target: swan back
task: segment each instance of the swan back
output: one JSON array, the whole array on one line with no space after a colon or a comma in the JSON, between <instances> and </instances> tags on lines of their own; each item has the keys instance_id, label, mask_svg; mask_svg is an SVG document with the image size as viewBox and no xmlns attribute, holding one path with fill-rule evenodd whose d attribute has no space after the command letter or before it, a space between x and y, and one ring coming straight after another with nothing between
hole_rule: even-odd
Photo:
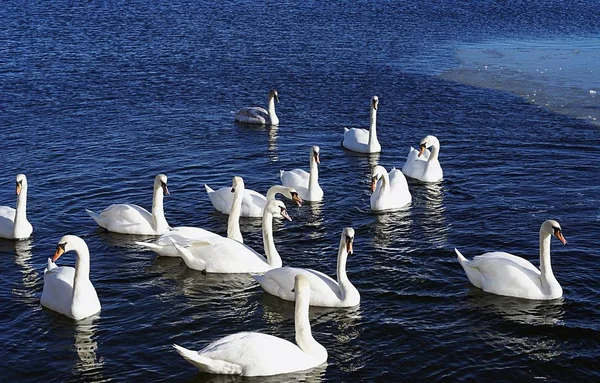
<instances>
[{"instance_id":1,"label":"swan back","mask_svg":"<svg viewBox=\"0 0 600 383\"><path fill-rule=\"evenodd\" d=\"M418 152L411 147L402 171L407 176L425 182L438 182L443 180L443 171L438 159L440 147L439 140L434 135L429 135L421 140ZM428 156L427 155L427 148L432 148Z\"/></svg>"}]
</instances>

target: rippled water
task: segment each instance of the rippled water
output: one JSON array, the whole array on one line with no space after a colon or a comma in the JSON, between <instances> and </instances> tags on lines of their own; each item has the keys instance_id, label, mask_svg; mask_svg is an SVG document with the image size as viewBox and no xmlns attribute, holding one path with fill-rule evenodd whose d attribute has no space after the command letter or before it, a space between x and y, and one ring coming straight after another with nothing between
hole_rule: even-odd
<instances>
[{"instance_id":1,"label":"rippled water","mask_svg":"<svg viewBox=\"0 0 600 383\"><path fill-rule=\"evenodd\" d=\"M334 276L337 244L343 226L356 228L355 255L348 260L348 274L363 296L359 307L352 309L311 309L312 334L330 351L328 365L308 372L258 381L412 381L425 380L598 381L599 306L598 227L600 220L599 128L582 120L536 106L514 94L450 81L438 75L460 65L460 47L505 39L531 41L533 37L575 42L598 36L597 2L557 3L514 2L509 8L498 3L365 2L280 4L241 2L108 5L90 2L75 6L56 2L26 5L5 3L0 9L0 121L2 126L0 204L14 206L14 176L27 173L29 184L28 217L35 229L33 238L23 242L0 241L1 377L8 381L223 381L232 379L200 374L171 349L172 342L198 349L220 336L246 330L261 331L293 340L293 304L265 295L249 276L206 275L187 269L181 260L159 258L133 243L150 238L109 234L98 229L83 209L99 210L114 202L131 202L150 208L153 177L160 172L168 174L171 195L165 199L166 217L172 226L195 225L224 234L227 218L214 212L202 185L228 186L234 174L244 177L247 187L263 192L278 181L279 169L308 168L309 147L321 146L320 183L326 193L324 201L297 208L288 203L293 222L275 224L275 240L285 264L315 268ZM552 244L553 269L564 290L564 298L553 302L532 302L489 295L471 286L455 258L454 246L470 257L489 250L510 251L537 263L539 226L548 217L559 220L569 245ZM82 236L91 248L93 281L103 306L100 315L77 323L39 306L44 266L61 236L68 232ZM439 137L445 181L433 187L410 181L414 204L402 211L383 215L369 213L369 175L372 164L401 167L410 146L416 146L427 133ZM370 96L379 95L378 132L384 151L380 156L364 157L340 149L343 127L367 127ZM234 124L231 111L246 105L264 104L270 87L279 89L279 128L253 128ZM242 220L242 231L249 246L262 249L259 221ZM74 257L68 253L58 263L73 265Z\"/></svg>"}]
</instances>

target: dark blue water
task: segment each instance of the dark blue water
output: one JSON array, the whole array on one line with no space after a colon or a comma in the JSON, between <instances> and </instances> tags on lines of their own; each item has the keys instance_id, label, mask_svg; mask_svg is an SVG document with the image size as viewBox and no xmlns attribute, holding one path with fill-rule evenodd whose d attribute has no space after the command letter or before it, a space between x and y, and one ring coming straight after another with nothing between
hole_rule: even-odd
<instances>
[{"instance_id":1,"label":"dark blue water","mask_svg":"<svg viewBox=\"0 0 600 383\"><path fill-rule=\"evenodd\" d=\"M321 146L320 183L325 192L324 202L290 209L294 222L276 224L275 240L285 263L335 273L336 249L343 226L356 228L355 255L348 260L348 274L363 296L356 309L311 309L312 334L329 350L329 365L305 373L275 378L271 381L598 381L600 349L599 259L600 185L599 127L564 110L561 114L489 83L503 83L502 70L473 87L440 75L461 66L463 49L503 42L561 41L565 49L598 38L600 6L595 2L419 2L281 3L269 2L72 3L56 1L33 4L5 3L0 8L0 204L14 206L14 178L24 172L29 180L28 217L36 229L30 241L0 241L0 381L230 381L198 373L170 347L174 342L197 350L218 337L246 330L261 331L293 340L293 305L266 295L249 276L213 276L190 270L179 259L161 259L132 243L141 239L99 231L84 209L99 210L114 202L130 202L150 208L153 177L166 172L171 193L165 200L166 217L172 226L195 225L224 234L227 218L214 212L202 185L227 186L235 174L244 177L247 187L263 192L278 181L279 169L307 168L310 145ZM472 287L455 259L454 246L470 257L491 250L509 251L537 263L539 225L550 218L560 221L568 246L552 241L553 269L564 290L564 298L550 302L533 302L490 295ZM69 232L84 237L92 255L91 277L103 305L99 316L77 323L39 306L45 263L61 237ZM369 175L372 164L401 167L408 150L429 133L439 137L445 181L434 188L410 181L413 203L407 210L384 215L369 214ZM346 152L339 147L344 127L367 127L370 96L379 95L378 132L384 153L370 158ZM234 125L231 112L242 106L265 104L269 88L279 89L278 114L282 123L275 130ZM247 244L262 249L259 221L241 221ZM563 79L549 75L542 81L549 86L560 86ZM596 61L582 61L585 70L600 70ZM58 263L74 265L74 257L68 253ZM503 64L516 67L507 54Z\"/></svg>"}]
</instances>

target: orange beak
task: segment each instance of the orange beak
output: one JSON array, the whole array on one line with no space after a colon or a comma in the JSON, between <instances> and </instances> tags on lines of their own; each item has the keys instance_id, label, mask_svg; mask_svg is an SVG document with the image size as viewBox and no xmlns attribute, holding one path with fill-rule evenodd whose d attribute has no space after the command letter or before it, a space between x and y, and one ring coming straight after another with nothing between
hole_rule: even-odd
<instances>
[{"instance_id":1,"label":"orange beak","mask_svg":"<svg viewBox=\"0 0 600 383\"><path fill-rule=\"evenodd\" d=\"M163 183L162 186L163 191L163 195L167 196L170 195L169 191L166 184Z\"/></svg>"},{"instance_id":2,"label":"orange beak","mask_svg":"<svg viewBox=\"0 0 600 383\"><path fill-rule=\"evenodd\" d=\"M22 184L19 182L17 182L16 187L16 194L17 196L20 195L22 188Z\"/></svg>"},{"instance_id":3,"label":"orange beak","mask_svg":"<svg viewBox=\"0 0 600 383\"><path fill-rule=\"evenodd\" d=\"M565 246L567 243L567 242L563 235L561 231L557 231L556 230L555 235Z\"/></svg>"},{"instance_id":4,"label":"orange beak","mask_svg":"<svg viewBox=\"0 0 600 383\"><path fill-rule=\"evenodd\" d=\"M353 242L351 238L347 238L346 245L346 249L348 254L351 255L353 252Z\"/></svg>"},{"instance_id":5,"label":"orange beak","mask_svg":"<svg viewBox=\"0 0 600 383\"><path fill-rule=\"evenodd\" d=\"M292 195L292 200L296 203L298 207L301 207L303 202L303 201L299 196L299 195L295 193L295 194Z\"/></svg>"},{"instance_id":6,"label":"orange beak","mask_svg":"<svg viewBox=\"0 0 600 383\"><path fill-rule=\"evenodd\" d=\"M376 188L377 181L378 181L376 177L374 177L372 178L371 187L371 192L374 192Z\"/></svg>"},{"instance_id":7,"label":"orange beak","mask_svg":"<svg viewBox=\"0 0 600 383\"><path fill-rule=\"evenodd\" d=\"M283 208L281 208L280 212L282 216L283 217L288 220L291 221L292 221L292 219L287 212L287 210Z\"/></svg>"},{"instance_id":8,"label":"orange beak","mask_svg":"<svg viewBox=\"0 0 600 383\"><path fill-rule=\"evenodd\" d=\"M64 248L64 244L59 244L56 249L55 253L52 259L53 262L56 262L57 259L64 254L65 250Z\"/></svg>"},{"instance_id":9,"label":"orange beak","mask_svg":"<svg viewBox=\"0 0 600 383\"><path fill-rule=\"evenodd\" d=\"M426 148L427 147L423 144L421 144L420 147L419 154L418 152L418 157L420 157L424 152Z\"/></svg>"},{"instance_id":10,"label":"orange beak","mask_svg":"<svg viewBox=\"0 0 600 383\"><path fill-rule=\"evenodd\" d=\"M315 160L317 164L320 164L320 160L319 153L315 153L314 156Z\"/></svg>"}]
</instances>

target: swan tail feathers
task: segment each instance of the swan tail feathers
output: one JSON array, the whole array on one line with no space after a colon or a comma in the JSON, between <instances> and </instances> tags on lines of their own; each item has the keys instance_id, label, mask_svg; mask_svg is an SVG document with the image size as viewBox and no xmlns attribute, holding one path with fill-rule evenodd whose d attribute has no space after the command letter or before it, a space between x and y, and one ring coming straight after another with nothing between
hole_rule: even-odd
<instances>
[{"instance_id":1,"label":"swan tail feathers","mask_svg":"<svg viewBox=\"0 0 600 383\"><path fill-rule=\"evenodd\" d=\"M142 242L136 241L135 244L137 244L137 245L151 249L161 249L163 246L155 244L156 243Z\"/></svg>"},{"instance_id":2,"label":"swan tail feathers","mask_svg":"<svg viewBox=\"0 0 600 383\"><path fill-rule=\"evenodd\" d=\"M95 220L97 223L100 218L100 215L93 211L88 209L85 209L89 216Z\"/></svg>"},{"instance_id":3,"label":"swan tail feathers","mask_svg":"<svg viewBox=\"0 0 600 383\"><path fill-rule=\"evenodd\" d=\"M204 184L205 189L208 194L213 193L214 193L214 191L211 187L206 184Z\"/></svg>"},{"instance_id":4,"label":"swan tail feathers","mask_svg":"<svg viewBox=\"0 0 600 383\"><path fill-rule=\"evenodd\" d=\"M456 251L458 261L463 265L465 265L469 262L466 257L463 256L461 252L457 249L455 247L455 253Z\"/></svg>"},{"instance_id":5,"label":"swan tail feathers","mask_svg":"<svg viewBox=\"0 0 600 383\"><path fill-rule=\"evenodd\" d=\"M349 130L347 127L344 127L344 133L347 133Z\"/></svg>"},{"instance_id":6,"label":"swan tail feathers","mask_svg":"<svg viewBox=\"0 0 600 383\"><path fill-rule=\"evenodd\" d=\"M214 374L219 374L242 375L242 369L240 365L220 360L213 359L200 355L198 352L173 344L173 346L178 353L187 361L199 369L199 370Z\"/></svg>"}]
</instances>

